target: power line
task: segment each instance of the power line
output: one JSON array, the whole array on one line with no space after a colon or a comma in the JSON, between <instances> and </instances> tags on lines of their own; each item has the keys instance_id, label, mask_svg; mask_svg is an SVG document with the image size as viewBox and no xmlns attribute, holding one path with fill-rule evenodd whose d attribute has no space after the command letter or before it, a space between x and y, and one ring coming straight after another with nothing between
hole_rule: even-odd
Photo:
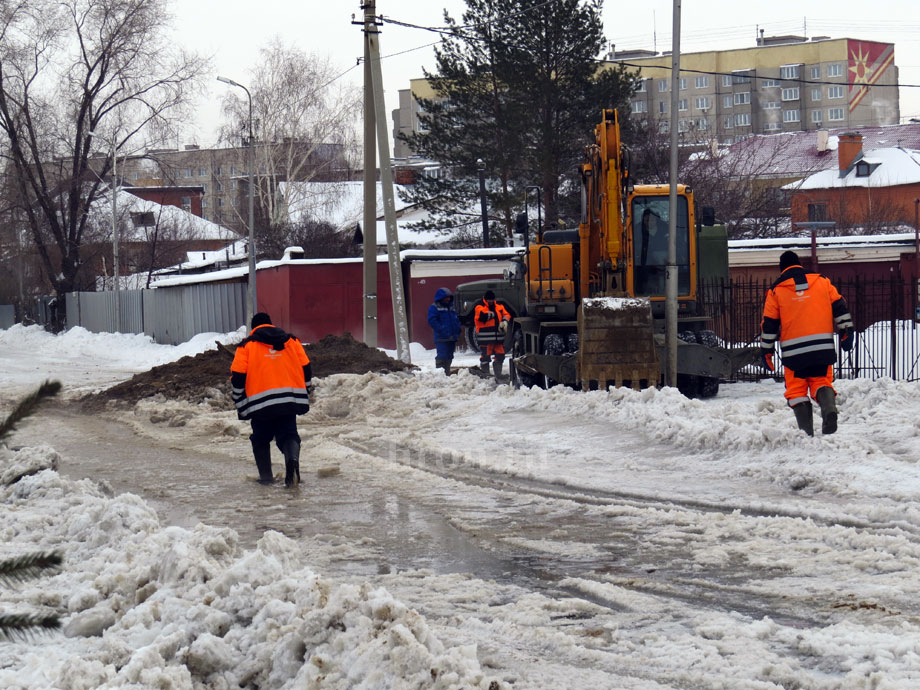
<instances>
[{"instance_id":1,"label":"power line","mask_svg":"<svg viewBox=\"0 0 920 690\"><path fill-rule=\"evenodd\" d=\"M439 27L419 25L395 19L381 15L377 18L383 22L405 27L433 32L451 36L455 36L458 31L486 26L500 21L504 21L533 12L543 7L559 2L559 0L546 0L546 1L532 7L512 13L497 16L493 19L489 19L485 21L453 27L445 26Z\"/></svg>"},{"instance_id":2,"label":"power line","mask_svg":"<svg viewBox=\"0 0 920 690\"><path fill-rule=\"evenodd\" d=\"M863 82L835 82L823 80L799 79L791 79L774 77L738 74L746 70L740 70L736 72L725 72L680 68L680 73L698 74L716 76L742 77L753 80L765 80L785 82L789 82L793 85L800 84L859 87L874 88L888 87L895 88L920 88L920 84L870 84ZM670 71L672 66L666 65L645 65L619 60L596 60L596 62L607 64L612 63L642 69L662 69Z\"/></svg>"}]
</instances>

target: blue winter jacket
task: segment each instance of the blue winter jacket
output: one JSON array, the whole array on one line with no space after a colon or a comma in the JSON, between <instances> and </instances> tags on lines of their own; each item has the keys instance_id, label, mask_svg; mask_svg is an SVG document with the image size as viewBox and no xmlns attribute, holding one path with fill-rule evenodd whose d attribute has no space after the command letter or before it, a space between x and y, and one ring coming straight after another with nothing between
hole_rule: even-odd
<instances>
[{"instance_id":1,"label":"blue winter jacket","mask_svg":"<svg viewBox=\"0 0 920 690\"><path fill-rule=\"evenodd\" d=\"M435 343L457 341L461 332L461 326L459 317L452 304L441 301L448 297L453 297L452 292L446 288L439 288L435 295L435 302L428 308L427 320L433 330Z\"/></svg>"}]
</instances>

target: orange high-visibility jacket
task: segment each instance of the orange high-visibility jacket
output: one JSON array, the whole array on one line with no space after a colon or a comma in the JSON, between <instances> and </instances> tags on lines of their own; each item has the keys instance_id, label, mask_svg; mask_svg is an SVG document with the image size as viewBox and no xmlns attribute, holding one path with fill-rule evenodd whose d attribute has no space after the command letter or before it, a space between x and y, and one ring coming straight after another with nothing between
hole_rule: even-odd
<instances>
[{"instance_id":1,"label":"orange high-visibility jacket","mask_svg":"<svg viewBox=\"0 0 920 690\"><path fill-rule=\"evenodd\" d=\"M482 345L504 342L504 335L499 330L498 326L501 321L510 321L510 314L505 307L496 301L491 308L484 298L474 308L474 321L477 344Z\"/></svg>"},{"instance_id":2,"label":"orange high-visibility jacket","mask_svg":"<svg viewBox=\"0 0 920 690\"><path fill-rule=\"evenodd\" d=\"M261 325L252 330L249 336L237 348L231 367L232 396L240 419L263 418L287 414L303 414L309 410L309 395L306 387L309 376L309 360L300 341L293 336L271 325Z\"/></svg>"},{"instance_id":3,"label":"orange high-visibility jacket","mask_svg":"<svg viewBox=\"0 0 920 690\"><path fill-rule=\"evenodd\" d=\"M766 353L772 353L778 339L781 347L784 366L795 372L818 371L837 362L834 334L835 329L844 332L853 328L853 322L845 301L828 278L816 273L808 273L800 266L791 266L784 271L766 294L762 323L761 348Z\"/></svg>"}]
</instances>

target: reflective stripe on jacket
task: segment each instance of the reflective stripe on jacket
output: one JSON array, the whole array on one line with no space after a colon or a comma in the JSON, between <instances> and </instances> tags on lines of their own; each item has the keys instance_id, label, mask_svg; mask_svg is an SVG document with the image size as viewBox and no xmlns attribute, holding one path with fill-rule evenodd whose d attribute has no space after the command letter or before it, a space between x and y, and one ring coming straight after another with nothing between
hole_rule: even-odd
<instances>
[{"instance_id":1,"label":"reflective stripe on jacket","mask_svg":"<svg viewBox=\"0 0 920 690\"><path fill-rule=\"evenodd\" d=\"M504 342L505 335L500 332L498 326L501 321L510 321L510 315L506 308L496 301L494 307L490 307L484 299L476 305L474 312L474 323L476 331L476 340L479 345L484 345Z\"/></svg>"},{"instance_id":2,"label":"reflective stripe on jacket","mask_svg":"<svg viewBox=\"0 0 920 690\"><path fill-rule=\"evenodd\" d=\"M793 266L786 269L766 294L762 325L761 347L764 352L773 352L776 341L780 341L784 366L796 372L814 370L834 364L837 360L834 333L835 329L841 331L852 329L853 323L845 301L828 278L816 273L808 273L800 266Z\"/></svg>"},{"instance_id":3,"label":"reflective stripe on jacket","mask_svg":"<svg viewBox=\"0 0 920 690\"><path fill-rule=\"evenodd\" d=\"M309 400L304 369L309 366L309 359L298 339L271 325L264 325L256 328L237 348L231 368L233 386L232 395L240 419L263 418L287 414L303 414L309 410Z\"/></svg>"}]
</instances>

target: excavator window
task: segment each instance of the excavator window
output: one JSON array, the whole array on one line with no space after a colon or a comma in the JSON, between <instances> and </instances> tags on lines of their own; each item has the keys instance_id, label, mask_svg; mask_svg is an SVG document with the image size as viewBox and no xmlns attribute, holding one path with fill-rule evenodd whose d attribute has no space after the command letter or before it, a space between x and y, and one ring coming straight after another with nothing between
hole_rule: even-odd
<instances>
[{"instance_id":1,"label":"excavator window","mask_svg":"<svg viewBox=\"0 0 920 690\"><path fill-rule=\"evenodd\" d=\"M668 196L640 196L633 199L631 216L633 225L634 273L634 291L637 296L663 296L666 290L666 271L670 212ZM677 241L678 290L680 294L689 293L690 286L689 216L686 197L680 196L678 200Z\"/></svg>"}]
</instances>

